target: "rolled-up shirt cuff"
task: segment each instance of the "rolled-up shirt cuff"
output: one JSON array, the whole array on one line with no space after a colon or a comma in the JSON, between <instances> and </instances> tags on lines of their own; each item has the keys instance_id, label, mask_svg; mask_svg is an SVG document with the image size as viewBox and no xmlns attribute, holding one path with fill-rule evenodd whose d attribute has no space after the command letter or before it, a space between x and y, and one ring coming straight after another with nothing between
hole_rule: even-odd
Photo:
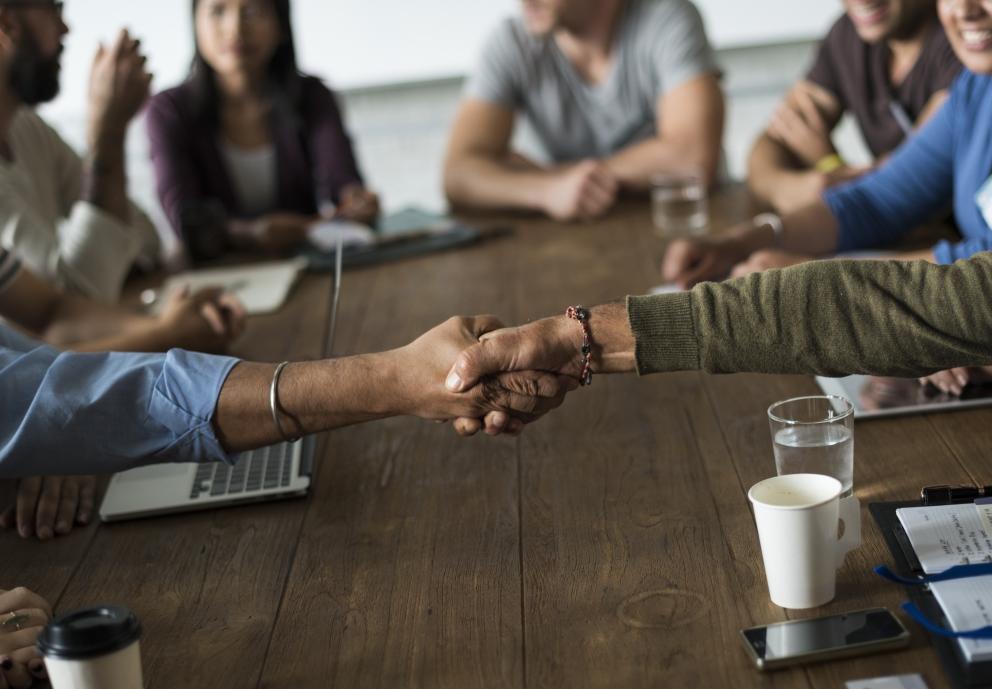
<instances>
[{"instance_id":1,"label":"rolled-up shirt cuff","mask_svg":"<svg viewBox=\"0 0 992 689\"><path fill-rule=\"evenodd\" d=\"M240 360L229 357L221 357L174 349L166 354L165 361L149 402L152 417L175 434L175 440L158 454L165 461L227 462L233 463L235 455L226 452L217 437L212 423L220 393L231 371Z\"/></svg>"},{"instance_id":2,"label":"rolled-up shirt cuff","mask_svg":"<svg viewBox=\"0 0 992 689\"><path fill-rule=\"evenodd\" d=\"M954 255L952 243L946 240L942 240L933 247L933 252L936 262L940 264L947 265L954 263L956 259Z\"/></svg>"},{"instance_id":3,"label":"rolled-up shirt cuff","mask_svg":"<svg viewBox=\"0 0 992 689\"><path fill-rule=\"evenodd\" d=\"M108 302L117 302L125 279L142 248L142 237L127 225L112 215L90 203L81 201L74 204L68 221L61 231L63 247L62 258L72 271L73 288L97 299Z\"/></svg>"},{"instance_id":4,"label":"rolled-up shirt cuff","mask_svg":"<svg viewBox=\"0 0 992 689\"><path fill-rule=\"evenodd\" d=\"M660 372L698 369L700 365L700 348L692 313L692 295L689 291L680 293L646 296L627 296L627 305L629 324L635 339L636 370L639 375Z\"/></svg>"}]
</instances>

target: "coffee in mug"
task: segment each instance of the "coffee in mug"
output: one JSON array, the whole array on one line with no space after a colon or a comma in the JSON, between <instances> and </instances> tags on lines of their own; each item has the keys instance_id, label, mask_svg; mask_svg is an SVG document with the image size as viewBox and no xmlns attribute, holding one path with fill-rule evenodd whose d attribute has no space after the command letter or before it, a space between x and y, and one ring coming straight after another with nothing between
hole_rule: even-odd
<instances>
[{"instance_id":1,"label":"coffee in mug","mask_svg":"<svg viewBox=\"0 0 992 689\"><path fill-rule=\"evenodd\" d=\"M140 650L141 625L136 616L126 608L118 606L100 606L63 614L45 627L39 637L37 644L45 659L46 669L53 689L143 689Z\"/></svg>"}]
</instances>

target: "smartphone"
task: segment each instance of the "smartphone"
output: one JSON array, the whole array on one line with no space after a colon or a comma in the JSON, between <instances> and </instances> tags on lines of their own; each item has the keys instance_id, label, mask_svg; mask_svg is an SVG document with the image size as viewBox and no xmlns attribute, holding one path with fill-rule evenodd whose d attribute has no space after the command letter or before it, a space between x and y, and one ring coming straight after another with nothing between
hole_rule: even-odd
<instances>
[{"instance_id":1,"label":"smartphone","mask_svg":"<svg viewBox=\"0 0 992 689\"><path fill-rule=\"evenodd\" d=\"M746 629L741 632L747 651L759 670L770 670L798 664L865 654L904 647L909 644L910 634L898 619L886 608L874 608L830 616L777 623Z\"/></svg>"}]
</instances>

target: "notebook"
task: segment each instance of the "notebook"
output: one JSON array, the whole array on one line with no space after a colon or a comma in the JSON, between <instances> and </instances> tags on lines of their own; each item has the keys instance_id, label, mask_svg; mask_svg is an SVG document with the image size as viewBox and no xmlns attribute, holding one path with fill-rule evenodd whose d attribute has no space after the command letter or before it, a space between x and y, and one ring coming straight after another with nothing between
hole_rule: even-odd
<instances>
[{"instance_id":1,"label":"notebook","mask_svg":"<svg viewBox=\"0 0 992 689\"><path fill-rule=\"evenodd\" d=\"M973 502L933 506L901 508L896 513L926 574L940 573L954 565L992 562L992 539ZM945 615L949 626L957 632L992 625L992 576L980 576L930 584L930 589ZM959 649L968 662L992 660L992 639L956 639Z\"/></svg>"},{"instance_id":2,"label":"notebook","mask_svg":"<svg viewBox=\"0 0 992 689\"><path fill-rule=\"evenodd\" d=\"M308 262L303 257L284 261L259 263L227 268L197 270L177 274L167 279L160 291L160 295L167 295L186 285L193 291L209 287L221 287L237 296L244 305L248 316L268 313L278 310L286 300L291 288ZM157 312L167 300L159 296L154 307Z\"/></svg>"},{"instance_id":3,"label":"notebook","mask_svg":"<svg viewBox=\"0 0 992 689\"><path fill-rule=\"evenodd\" d=\"M992 625L992 575L938 582L930 584L930 589L943 611L949 626L956 631L964 631ZM972 639L960 638L955 640L967 662L985 661L992 660L992 639Z\"/></svg>"},{"instance_id":4,"label":"notebook","mask_svg":"<svg viewBox=\"0 0 992 689\"><path fill-rule=\"evenodd\" d=\"M973 502L956 504L902 508L895 512L905 531L925 573L930 574L939 573L955 565L992 562L992 540Z\"/></svg>"}]
</instances>

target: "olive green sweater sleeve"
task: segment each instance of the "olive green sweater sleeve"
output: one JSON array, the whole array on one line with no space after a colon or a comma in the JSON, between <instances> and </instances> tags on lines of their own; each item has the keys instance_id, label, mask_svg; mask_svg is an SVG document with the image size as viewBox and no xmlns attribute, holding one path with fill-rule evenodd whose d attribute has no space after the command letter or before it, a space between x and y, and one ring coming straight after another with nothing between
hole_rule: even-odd
<instances>
[{"instance_id":1,"label":"olive green sweater sleeve","mask_svg":"<svg viewBox=\"0 0 992 689\"><path fill-rule=\"evenodd\" d=\"M720 283L703 283L686 293L628 298L629 320L635 339L638 373L701 369L713 373L747 372L806 373L836 376L857 373L902 376L915 376L954 367L992 364L992 253L984 253L949 266L919 262L834 260L815 262Z\"/></svg>"}]
</instances>

